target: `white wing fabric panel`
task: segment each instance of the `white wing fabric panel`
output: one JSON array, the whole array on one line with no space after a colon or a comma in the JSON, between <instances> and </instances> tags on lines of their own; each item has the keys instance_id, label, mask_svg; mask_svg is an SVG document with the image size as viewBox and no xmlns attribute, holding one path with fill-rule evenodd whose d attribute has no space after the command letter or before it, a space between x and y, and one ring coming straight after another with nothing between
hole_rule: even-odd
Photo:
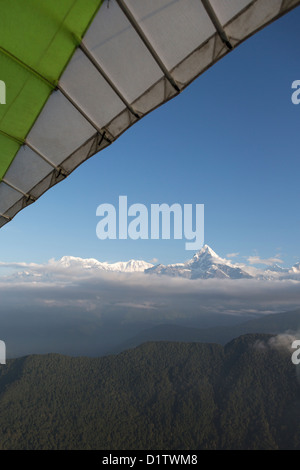
<instances>
[{"instance_id":1,"label":"white wing fabric panel","mask_svg":"<svg viewBox=\"0 0 300 470\"><path fill-rule=\"evenodd\" d=\"M210 4L211 4L220 22L223 26L235 16L252 2L252 0L210 0ZM266 2L270 4L269 0ZM271 0L272 4L273 0Z\"/></svg>"},{"instance_id":2,"label":"white wing fabric panel","mask_svg":"<svg viewBox=\"0 0 300 470\"><path fill-rule=\"evenodd\" d=\"M27 140L32 145L40 152L50 160L53 164L58 165L93 135L96 131L91 125L69 101L64 97L60 91L54 91L48 100L35 124L29 134Z\"/></svg>"},{"instance_id":3,"label":"white wing fabric panel","mask_svg":"<svg viewBox=\"0 0 300 470\"><path fill-rule=\"evenodd\" d=\"M138 21L144 32L153 45L166 66L171 69L181 61L214 33L215 29L208 16L200 0L153 0L149 1L133 0L128 0L126 3Z\"/></svg>"},{"instance_id":4,"label":"white wing fabric panel","mask_svg":"<svg viewBox=\"0 0 300 470\"><path fill-rule=\"evenodd\" d=\"M96 68L80 49L77 49L69 64L60 80L60 84L63 88L85 112L100 128L104 126L125 108L124 104L113 90L108 84Z\"/></svg>"},{"instance_id":5,"label":"white wing fabric panel","mask_svg":"<svg viewBox=\"0 0 300 470\"><path fill-rule=\"evenodd\" d=\"M27 146L21 147L9 168L4 179L25 193L27 193L47 175L54 169Z\"/></svg>"},{"instance_id":6,"label":"white wing fabric panel","mask_svg":"<svg viewBox=\"0 0 300 470\"><path fill-rule=\"evenodd\" d=\"M279 14L281 7L283 3L282 0L258 0L253 3L252 7L250 8L244 13L231 22L226 28L227 34L235 39L235 40L240 41L252 34L253 32L269 22L275 17Z\"/></svg>"},{"instance_id":7,"label":"white wing fabric panel","mask_svg":"<svg viewBox=\"0 0 300 470\"><path fill-rule=\"evenodd\" d=\"M109 1L109 9L105 3L100 9L84 38L84 44L90 50L97 61L128 102L132 102L141 95L158 80L163 76L162 72L141 40L115 1Z\"/></svg>"},{"instance_id":8,"label":"white wing fabric panel","mask_svg":"<svg viewBox=\"0 0 300 470\"><path fill-rule=\"evenodd\" d=\"M16 191L4 183L0 183L0 214L5 214L8 208L15 204L18 200L22 197L20 193Z\"/></svg>"}]
</instances>

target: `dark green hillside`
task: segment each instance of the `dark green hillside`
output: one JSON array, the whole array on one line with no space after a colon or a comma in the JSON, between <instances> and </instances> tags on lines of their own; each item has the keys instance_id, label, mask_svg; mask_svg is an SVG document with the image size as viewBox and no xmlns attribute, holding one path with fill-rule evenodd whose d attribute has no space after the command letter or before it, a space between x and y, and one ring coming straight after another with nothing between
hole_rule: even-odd
<instances>
[{"instance_id":1,"label":"dark green hillside","mask_svg":"<svg viewBox=\"0 0 300 470\"><path fill-rule=\"evenodd\" d=\"M99 358L75 358L52 354L41 356L37 355L8 361L7 366L0 367L0 449L147 449L151 450L212 449L300 448L300 386L296 379L296 367L292 364L289 351L257 347L257 341L267 343L270 337L265 335L247 335L234 340L224 347L216 344L186 343L148 343L119 355Z\"/></svg>"}]
</instances>

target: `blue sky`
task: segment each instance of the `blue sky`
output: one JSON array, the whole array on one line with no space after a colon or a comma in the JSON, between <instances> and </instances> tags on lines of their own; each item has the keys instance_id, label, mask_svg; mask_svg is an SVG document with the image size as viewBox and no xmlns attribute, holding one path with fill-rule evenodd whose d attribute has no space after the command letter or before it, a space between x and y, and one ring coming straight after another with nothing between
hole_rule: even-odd
<instances>
[{"instance_id":1,"label":"blue sky","mask_svg":"<svg viewBox=\"0 0 300 470\"><path fill-rule=\"evenodd\" d=\"M119 195L127 195L129 204L142 203L149 207L154 203L205 204L205 240L221 257L231 253L240 253L233 260L244 261L252 255L265 259L277 256L287 267L300 260L300 212L299 183L300 166L298 141L300 122L300 106L291 104L292 82L300 78L298 43L300 38L300 8L297 8L244 43L201 76L179 96L147 116L121 136L116 142L81 166L63 182L48 191L40 200L17 215L14 220L0 230L0 261L18 261L42 263L50 259L70 255L112 262L134 258L150 261L154 258L163 264L184 261L194 254L185 250L185 240L99 240L96 236L96 207L103 203L117 204Z\"/></svg>"}]
</instances>

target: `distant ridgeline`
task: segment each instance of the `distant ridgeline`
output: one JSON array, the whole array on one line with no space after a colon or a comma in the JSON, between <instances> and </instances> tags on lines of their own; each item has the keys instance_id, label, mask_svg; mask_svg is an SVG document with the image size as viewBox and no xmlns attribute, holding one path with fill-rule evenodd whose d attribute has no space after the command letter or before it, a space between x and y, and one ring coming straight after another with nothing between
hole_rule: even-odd
<instances>
[{"instance_id":1,"label":"distant ridgeline","mask_svg":"<svg viewBox=\"0 0 300 470\"><path fill-rule=\"evenodd\" d=\"M73 358L54 354L29 356L8 361L7 366L0 369L0 449L105 449L109 450L128 449L164 450L231 449L300 449L300 385L297 379L298 366L292 365L290 351L283 348L273 348L272 335L250 334L235 339L224 347L216 344L159 342L148 343L118 355L99 358Z\"/></svg>"}]
</instances>

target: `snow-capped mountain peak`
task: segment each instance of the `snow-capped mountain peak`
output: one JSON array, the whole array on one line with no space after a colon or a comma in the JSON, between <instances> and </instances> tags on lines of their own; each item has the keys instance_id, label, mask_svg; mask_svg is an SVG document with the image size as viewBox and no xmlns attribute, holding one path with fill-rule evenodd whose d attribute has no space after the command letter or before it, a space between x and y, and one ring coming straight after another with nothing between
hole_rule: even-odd
<instances>
[{"instance_id":1,"label":"snow-capped mountain peak","mask_svg":"<svg viewBox=\"0 0 300 470\"><path fill-rule=\"evenodd\" d=\"M108 267L109 265L110 270L122 272L142 272L146 269L153 267L153 264L146 262L142 260L136 260L132 259L127 262L119 262L111 264L107 264Z\"/></svg>"},{"instance_id":2,"label":"snow-capped mountain peak","mask_svg":"<svg viewBox=\"0 0 300 470\"><path fill-rule=\"evenodd\" d=\"M91 268L100 267L104 264L93 258L84 259L79 257L69 256L63 256L61 259L56 262L55 261L53 262L59 265L59 266L67 268L74 267L80 267L89 269Z\"/></svg>"},{"instance_id":3,"label":"snow-capped mountain peak","mask_svg":"<svg viewBox=\"0 0 300 470\"><path fill-rule=\"evenodd\" d=\"M294 264L291 269L292 272L296 273L300 273L300 262L299 262L295 264Z\"/></svg>"},{"instance_id":4,"label":"snow-capped mountain peak","mask_svg":"<svg viewBox=\"0 0 300 470\"><path fill-rule=\"evenodd\" d=\"M300 279L300 262L294 264L291 268L283 267L278 264L275 264L264 269L260 269L256 267L243 264L235 264L225 258L221 258L209 245L204 245L192 258L184 263L180 263L167 265L158 265L144 271L147 274L163 274L171 276L185 277L192 279L210 279L214 278L227 279L242 279L273 280Z\"/></svg>"},{"instance_id":5,"label":"snow-capped mountain peak","mask_svg":"<svg viewBox=\"0 0 300 470\"><path fill-rule=\"evenodd\" d=\"M192 264L202 262L204 261L218 264L222 264L231 265L230 261L227 260L220 257L207 245L204 245L201 250L196 253L195 254L192 259L187 262L187 264L191 265Z\"/></svg>"},{"instance_id":6,"label":"snow-capped mountain peak","mask_svg":"<svg viewBox=\"0 0 300 470\"><path fill-rule=\"evenodd\" d=\"M86 259L78 257L70 256L63 256L60 260L54 263L61 267L66 268L71 268L88 269L92 270L92 269L105 271L126 272L142 272L146 269L153 267L153 264L147 262L142 260L136 260L132 259L126 262L117 262L115 263L101 262L96 259L92 258L88 258Z\"/></svg>"},{"instance_id":7,"label":"snow-capped mountain peak","mask_svg":"<svg viewBox=\"0 0 300 470\"><path fill-rule=\"evenodd\" d=\"M267 271L270 271L280 273L289 272L289 269L287 268L285 268L276 263L276 264L273 265L268 267Z\"/></svg>"},{"instance_id":8,"label":"snow-capped mountain peak","mask_svg":"<svg viewBox=\"0 0 300 470\"><path fill-rule=\"evenodd\" d=\"M198 257L205 255L209 255L215 258L219 258L219 257L212 249L209 245L205 244L194 256L195 257L193 258Z\"/></svg>"},{"instance_id":9,"label":"snow-capped mountain peak","mask_svg":"<svg viewBox=\"0 0 300 470\"><path fill-rule=\"evenodd\" d=\"M145 273L154 274L165 274L173 276L179 276L194 279L200 278L204 279L213 278L224 278L233 279L248 278L252 277L251 275L236 265L234 265L229 261L218 256L208 245L204 245L201 250L196 253L193 258L184 263L180 263L166 266L162 265L155 266L152 268L145 270Z\"/></svg>"}]
</instances>

